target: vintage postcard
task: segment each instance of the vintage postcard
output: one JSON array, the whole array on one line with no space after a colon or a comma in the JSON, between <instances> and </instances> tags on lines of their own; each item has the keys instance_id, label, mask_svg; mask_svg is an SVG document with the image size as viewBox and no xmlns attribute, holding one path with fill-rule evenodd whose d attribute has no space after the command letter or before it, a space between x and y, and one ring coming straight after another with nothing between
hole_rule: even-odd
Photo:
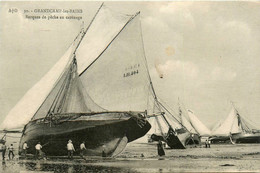
<instances>
[{"instance_id":1,"label":"vintage postcard","mask_svg":"<svg viewBox=\"0 0 260 173\"><path fill-rule=\"evenodd\" d=\"M215 172L260 172L260 120L260 70L260 3L256 1L205 1L201 2L191 1L107 1L0 1L0 72L1 76L0 91L0 146L1 156L0 172Z\"/></svg>"}]
</instances>

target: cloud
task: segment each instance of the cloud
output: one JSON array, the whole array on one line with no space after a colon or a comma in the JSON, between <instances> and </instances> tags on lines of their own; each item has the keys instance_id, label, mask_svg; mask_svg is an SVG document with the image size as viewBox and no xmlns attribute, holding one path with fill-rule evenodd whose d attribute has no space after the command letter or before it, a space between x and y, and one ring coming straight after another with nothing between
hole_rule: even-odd
<instances>
[{"instance_id":1,"label":"cloud","mask_svg":"<svg viewBox=\"0 0 260 173\"><path fill-rule=\"evenodd\" d=\"M160 77L162 76L166 76L172 74L176 74L183 75L186 77L192 78L196 78L198 76L199 70L197 66L193 63L188 61L173 60L169 60L162 64L155 64L155 67Z\"/></svg>"},{"instance_id":2,"label":"cloud","mask_svg":"<svg viewBox=\"0 0 260 173\"><path fill-rule=\"evenodd\" d=\"M216 67L211 71L211 75L212 79L217 80L226 80L230 81L236 78L237 75L236 72L234 72L230 70L225 69L220 67Z\"/></svg>"}]
</instances>

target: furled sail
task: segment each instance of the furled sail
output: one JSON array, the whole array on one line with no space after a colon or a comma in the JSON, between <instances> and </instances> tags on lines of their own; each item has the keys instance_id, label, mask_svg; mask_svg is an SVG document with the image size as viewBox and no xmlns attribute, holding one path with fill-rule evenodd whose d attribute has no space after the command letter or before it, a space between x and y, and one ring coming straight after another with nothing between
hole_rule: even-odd
<instances>
[{"instance_id":1,"label":"furled sail","mask_svg":"<svg viewBox=\"0 0 260 173\"><path fill-rule=\"evenodd\" d=\"M13 129L22 128L34 115L46 98L47 96L53 88L56 83L59 79L63 72L66 67L71 60L72 54L75 47L75 42L74 42L60 59L42 79L31 88L8 114L5 119L1 125L1 129Z\"/></svg>"},{"instance_id":2,"label":"furled sail","mask_svg":"<svg viewBox=\"0 0 260 173\"><path fill-rule=\"evenodd\" d=\"M210 136L211 132L197 117L192 111L188 110L188 114L190 121L192 125L200 135L201 136Z\"/></svg>"},{"instance_id":3,"label":"furled sail","mask_svg":"<svg viewBox=\"0 0 260 173\"><path fill-rule=\"evenodd\" d=\"M93 100L89 97L87 93L85 93L77 72L77 65L76 58L73 58L71 62L66 69L65 69L63 74L55 86L40 107L37 111L32 119L36 119L43 118L52 114L59 114L80 113L87 113L96 111L100 112L105 110L95 104Z\"/></svg>"}]
</instances>

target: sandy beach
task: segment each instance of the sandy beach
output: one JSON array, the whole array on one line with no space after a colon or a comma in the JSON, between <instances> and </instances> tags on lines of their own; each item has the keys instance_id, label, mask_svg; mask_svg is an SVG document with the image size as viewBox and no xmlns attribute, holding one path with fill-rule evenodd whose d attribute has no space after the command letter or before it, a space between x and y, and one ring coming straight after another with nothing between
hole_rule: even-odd
<instances>
[{"instance_id":1,"label":"sandy beach","mask_svg":"<svg viewBox=\"0 0 260 173\"><path fill-rule=\"evenodd\" d=\"M233 145L229 144L215 145L211 145L211 148L204 148L204 146L197 148L192 148L181 150L172 150L167 148L165 149L166 157L158 157L157 154L156 145L152 144L138 143L130 143L124 151L115 158L110 158L94 157L82 159L77 156L75 156L74 160L69 160L65 158L47 157L47 160L35 160L29 157L28 159L18 158L16 154L15 160L10 160L6 159L0 166L1 172L22 172L70 172L68 173L77 172L260 172L260 144L241 144Z\"/></svg>"}]
</instances>

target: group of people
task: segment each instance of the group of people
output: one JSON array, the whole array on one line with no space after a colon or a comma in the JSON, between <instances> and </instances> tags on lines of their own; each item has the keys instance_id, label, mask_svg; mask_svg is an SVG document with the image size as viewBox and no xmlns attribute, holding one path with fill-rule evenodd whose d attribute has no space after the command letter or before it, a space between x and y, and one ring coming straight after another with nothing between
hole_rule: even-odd
<instances>
[{"instance_id":1,"label":"group of people","mask_svg":"<svg viewBox=\"0 0 260 173\"><path fill-rule=\"evenodd\" d=\"M6 160L5 159L6 150L8 150L8 156L9 160L13 160L15 155L14 154L14 149L13 144L9 144L11 145L7 148L7 147L5 143L3 143L1 147L2 153L2 160Z\"/></svg>"},{"instance_id":2,"label":"group of people","mask_svg":"<svg viewBox=\"0 0 260 173\"><path fill-rule=\"evenodd\" d=\"M68 156L69 159L73 159L73 154L75 151L74 144L73 146L72 140L69 140L67 144ZM84 140L80 145L80 156L83 157L84 153L84 152L86 149Z\"/></svg>"},{"instance_id":3,"label":"group of people","mask_svg":"<svg viewBox=\"0 0 260 173\"><path fill-rule=\"evenodd\" d=\"M205 144L205 148L210 148L211 141L207 139L206 138Z\"/></svg>"},{"instance_id":4,"label":"group of people","mask_svg":"<svg viewBox=\"0 0 260 173\"><path fill-rule=\"evenodd\" d=\"M44 145L42 146L40 142L38 142L35 146L35 157L36 159L43 158L45 159L45 153L41 151L43 150L42 149ZM67 144L68 157L69 159L73 159L73 154L75 151L74 144L73 146L72 140L69 140ZM85 150L86 150L85 144L84 140L80 145L80 156L83 157L84 151ZM24 142L23 147L22 146L24 156L26 157L27 153L27 149L29 148L26 142Z\"/></svg>"}]
</instances>

